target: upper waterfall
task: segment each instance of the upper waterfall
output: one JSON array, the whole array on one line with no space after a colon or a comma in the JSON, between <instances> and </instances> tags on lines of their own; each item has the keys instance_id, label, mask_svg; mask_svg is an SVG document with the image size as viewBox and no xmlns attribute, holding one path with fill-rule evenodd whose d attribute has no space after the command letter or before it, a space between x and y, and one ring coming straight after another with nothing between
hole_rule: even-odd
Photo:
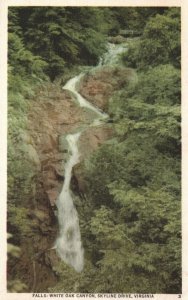
<instances>
[{"instance_id":1,"label":"upper waterfall","mask_svg":"<svg viewBox=\"0 0 188 300\"><path fill-rule=\"evenodd\" d=\"M106 65L113 65L118 64L119 60L119 55L123 53L128 49L126 44L119 44L117 45L112 43L108 43L107 49L109 50L104 54L103 58L100 58L99 66Z\"/></svg>"}]
</instances>

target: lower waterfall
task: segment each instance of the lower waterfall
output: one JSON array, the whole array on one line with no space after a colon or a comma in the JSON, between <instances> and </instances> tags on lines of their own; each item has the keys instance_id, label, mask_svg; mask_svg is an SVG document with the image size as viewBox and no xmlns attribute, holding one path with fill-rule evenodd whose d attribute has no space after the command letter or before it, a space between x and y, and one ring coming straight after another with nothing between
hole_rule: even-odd
<instances>
[{"instance_id":1,"label":"lower waterfall","mask_svg":"<svg viewBox=\"0 0 188 300\"><path fill-rule=\"evenodd\" d=\"M59 222L60 232L59 236L56 242L56 249L58 253L62 260L73 267L77 272L81 272L83 268L84 262L84 251L81 242L81 238L79 226L79 221L76 209L73 204L73 200L69 186L70 186L71 176L72 169L75 164L79 162L79 154L77 144L80 135L80 131L79 133L68 135L66 138L68 142L71 151L71 155L65 167L65 181L57 202L58 212L58 218Z\"/></svg>"}]
</instances>

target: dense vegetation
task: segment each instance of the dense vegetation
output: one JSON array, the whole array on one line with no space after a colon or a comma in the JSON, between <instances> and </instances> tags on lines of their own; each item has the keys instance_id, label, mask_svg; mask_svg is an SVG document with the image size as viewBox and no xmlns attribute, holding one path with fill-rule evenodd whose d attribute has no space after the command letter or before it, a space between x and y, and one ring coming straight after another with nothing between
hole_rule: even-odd
<instances>
[{"instance_id":1,"label":"dense vegetation","mask_svg":"<svg viewBox=\"0 0 188 300\"><path fill-rule=\"evenodd\" d=\"M180 21L178 9L170 9L162 15L157 15L149 19L140 40L136 41L123 58L125 64L138 68L138 82L133 82L114 95L110 102L109 111L114 121L117 137L100 148L86 165L89 187L88 197L93 208L88 219L91 237L96 247L94 251L95 264L98 268L98 273L95 279L100 281L100 291L130 292L176 293L181 290L181 253L180 241L181 237L180 186L181 167L180 162L181 151L180 142L180 105L181 97L180 68Z\"/></svg>"},{"instance_id":2,"label":"dense vegetation","mask_svg":"<svg viewBox=\"0 0 188 300\"><path fill-rule=\"evenodd\" d=\"M84 271L79 275L63 263L54 268L59 280L56 286L49 289L55 292L96 292L181 293L181 201L180 183L181 179L180 103L181 99L180 68L180 10L176 8L139 8L31 7L9 8L9 108L8 197L9 210L8 219L9 231L14 234L12 241L19 246L20 240L29 237L32 233L27 214L27 203L32 201L36 183L38 170L28 160L23 141L23 136L27 127L27 111L38 87L48 81L64 75L76 65L95 65L105 49L107 35L117 35L120 28L143 29L142 37L130 42L129 51L122 55L122 65L137 69L137 80L132 81L113 95L109 102L109 114L113 120L116 133L115 137L103 145L85 163L85 172L88 185L85 198L76 200L79 212L81 228L86 260Z\"/></svg>"}]
</instances>

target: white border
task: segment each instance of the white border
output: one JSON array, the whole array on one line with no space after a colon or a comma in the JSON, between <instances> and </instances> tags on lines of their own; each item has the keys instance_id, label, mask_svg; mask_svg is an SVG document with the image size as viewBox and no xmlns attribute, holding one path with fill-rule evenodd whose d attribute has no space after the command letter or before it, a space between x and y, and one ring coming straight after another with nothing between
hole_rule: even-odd
<instances>
[{"instance_id":1,"label":"white border","mask_svg":"<svg viewBox=\"0 0 188 300\"><path fill-rule=\"evenodd\" d=\"M88 0L90 1L82 0L7 0L9 1L4 0L8 5L9 6L40 6L181 6L181 5L183 1L181 0Z\"/></svg>"},{"instance_id":2,"label":"white border","mask_svg":"<svg viewBox=\"0 0 188 300\"><path fill-rule=\"evenodd\" d=\"M181 6L182 14L182 130L183 146L182 169L182 214L183 236L183 265L182 269L183 277L183 286L182 299L188 300L188 261L186 253L188 253L188 213L187 215L188 207L187 203L188 193L188 188L185 186L188 181L188 157L186 157L188 152L188 101L185 100L188 99L188 26L188 4L187 0L92 0L88 1L82 0L64 0L66 1L57 0L0 0L0 72L1 91L0 106L0 176L1 222L1 232L0 239L1 245L0 272L0 299L4 300L7 299L33 299L32 294L18 293L7 293L6 290L6 228L6 194L7 190L6 175L6 167L7 135L6 137L7 127L7 44L7 10L8 6ZM159 294L154 295L154 299L158 300L171 300L178 299L177 295ZM48 293L43 293L40 298L50 298ZM73 299L64 295L63 299ZM133 296L133 299L140 299L138 298L134 298L134 294L126 294ZM78 299L87 299L82 297ZM121 299L129 299L127 298L118 298ZM50 299L54 299L57 297L54 297Z\"/></svg>"}]
</instances>

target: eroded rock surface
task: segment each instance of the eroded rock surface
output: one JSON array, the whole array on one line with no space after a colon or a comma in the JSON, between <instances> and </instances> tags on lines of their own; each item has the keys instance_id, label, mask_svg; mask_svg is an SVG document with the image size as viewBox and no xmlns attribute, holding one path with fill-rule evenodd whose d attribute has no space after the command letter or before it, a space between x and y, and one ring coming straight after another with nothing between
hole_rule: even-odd
<instances>
[{"instance_id":1,"label":"eroded rock surface","mask_svg":"<svg viewBox=\"0 0 188 300\"><path fill-rule=\"evenodd\" d=\"M104 111L107 111L109 98L112 96L115 91L121 89L130 79L133 75L133 70L117 66L103 66L95 70L95 72L91 73L83 78L82 85L80 86L79 93L88 100L94 105L98 107Z\"/></svg>"}]
</instances>

